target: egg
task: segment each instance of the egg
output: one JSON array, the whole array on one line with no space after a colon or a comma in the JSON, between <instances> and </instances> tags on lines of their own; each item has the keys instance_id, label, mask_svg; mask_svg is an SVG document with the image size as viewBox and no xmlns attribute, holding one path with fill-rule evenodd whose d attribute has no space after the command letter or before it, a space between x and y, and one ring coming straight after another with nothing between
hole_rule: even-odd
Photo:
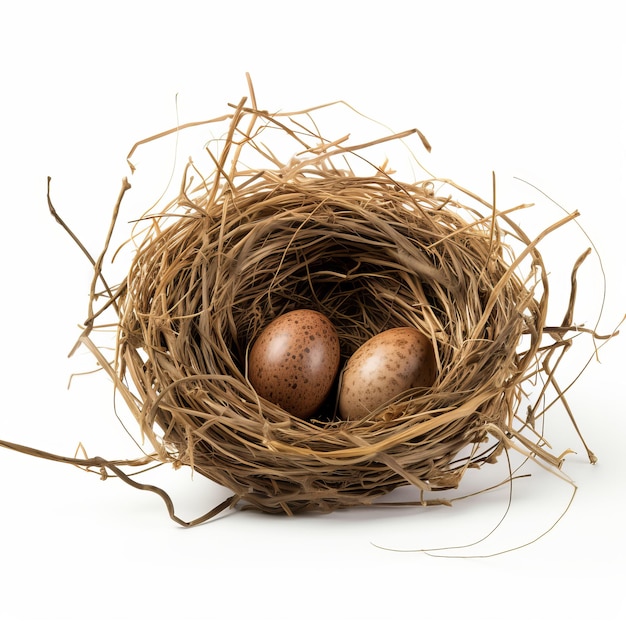
<instances>
[{"instance_id":1,"label":"egg","mask_svg":"<svg viewBox=\"0 0 626 626\"><path fill-rule=\"evenodd\" d=\"M339 411L342 418L348 420L358 419L383 406L399 394L414 388L428 388L434 383L436 376L436 363L433 344L423 333L412 327L398 327L379 333L360 346L349 359L342 373L339 395Z\"/></svg>"},{"instance_id":2,"label":"egg","mask_svg":"<svg viewBox=\"0 0 626 626\"><path fill-rule=\"evenodd\" d=\"M324 315L316 311L307 309L297 309L275 318L260 334L254 342L249 354L248 369L249 381L260 396L281 407L298 418L309 418L321 407L333 386L339 370L340 346L337 332L331 321Z\"/></svg>"}]
</instances>

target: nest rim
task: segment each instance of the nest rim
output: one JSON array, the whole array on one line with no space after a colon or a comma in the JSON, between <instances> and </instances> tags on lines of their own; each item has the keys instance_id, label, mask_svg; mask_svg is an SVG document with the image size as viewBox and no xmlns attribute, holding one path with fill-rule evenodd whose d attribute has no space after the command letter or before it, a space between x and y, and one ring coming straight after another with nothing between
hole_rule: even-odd
<instances>
[{"instance_id":1,"label":"nest rim","mask_svg":"<svg viewBox=\"0 0 626 626\"><path fill-rule=\"evenodd\" d=\"M136 359L138 346L148 358L133 370L135 385L145 389L139 424L165 459L187 465L232 490L252 506L274 512L318 508L324 510L366 503L409 483L426 492L457 486L466 468L493 461L504 448L519 401L518 384L535 357L545 320L545 299L534 299L534 286L547 279L543 270L530 281L520 279L503 258L507 250L498 214L466 221L457 214L468 207L434 193L436 179L413 184L399 183L382 170L367 178L344 170L292 167L263 173L255 182L228 189L216 198L209 193L186 204L186 212L144 242L129 273L124 298L120 300L120 356L125 372ZM245 375L247 347L268 322L293 308L312 308L328 316L339 331L343 363L363 341L388 328L411 325L427 335L436 347L439 377L427 395L410 393L357 422L336 422L335 417L303 421L258 397ZM354 294L369 289L369 297L360 303L361 323L355 323ZM317 279L325 284L325 299L313 289L302 295ZM536 269L542 259L534 246L526 246ZM523 334L532 337L522 356L516 351ZM200 392L226 401L189 400ZM489 434L496 437L496 444L477 452ZM469 447L475 450L459 461L458 454ZM163 433L161 441L153 436L156 425ZM353 287L335 295L347 280ZM200 296L190 299L191 284ZM194 347L188 337L201 337ZM173 362L178 378L170 375Z\"/></svg>"}]
</instances>

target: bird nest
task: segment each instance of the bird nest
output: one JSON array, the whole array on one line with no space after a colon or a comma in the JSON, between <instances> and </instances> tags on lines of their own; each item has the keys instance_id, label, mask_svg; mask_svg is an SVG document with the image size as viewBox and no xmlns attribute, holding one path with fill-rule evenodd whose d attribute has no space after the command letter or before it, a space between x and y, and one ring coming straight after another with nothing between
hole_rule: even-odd
<instances>
[{"instance_id":1,"label":"bird nest","mask_svg":"<svg viewBox=\"0 0 626 626\"><path fill-rule=\"evenodd\" d=\"M572 295L562 324L547 326L548 276L538 246L546 235L577 216L571 213L532 239L512 219L524 206L502 211L451 182L428 177L420 182L399 181L385 163L376 165L363 155L370 146L418 139L428 149L424 136L413 130L350 146L347 137L327 140L317 129L312 110L274 115L258 109L253 96L250 106L245 98L225 116L201 124L227 123L225 135L205 147L214 167L206 177L191 160L185 168L179 194L163 208L142 214L129 241L134 244L131 265L118 287L108 287L101 265L107 248L96 261L89 316L80 343L89 347L112 378L154 450L143 460L185 465L232 491L233 496L195 523L236 502L267 512L327 511L370 503L402 486L415 486L423 503L440 500L429 495L458 486L466 471L496 461L503 450L515 448L551 467L560 468L563 458L548 451L534 421L543 415L541 398L554 381L554 363L571 341L576 266L572 272ZM339 379L326 404L311 418L303 420L258 395L248 378L248 355L252 343L269 322L294 309L312 309L326 315L338 332L342 365L369 338L394 327L414 327L433 343L438 376L429 390L409 390L360 419L343 421L335 408ZM100 319L113 310L115 317L115 357L111 362L92 339L92 331L110 324ZM286 159L270 143L271 137L285 139L296 147ZM80 463L108 468L135 485L115 464L89 458ZM525 386L541 379L536 398L527 407ZM111 228L115 227L121 199L130 187L125 180Z\"/></svg>"}]
</instances>

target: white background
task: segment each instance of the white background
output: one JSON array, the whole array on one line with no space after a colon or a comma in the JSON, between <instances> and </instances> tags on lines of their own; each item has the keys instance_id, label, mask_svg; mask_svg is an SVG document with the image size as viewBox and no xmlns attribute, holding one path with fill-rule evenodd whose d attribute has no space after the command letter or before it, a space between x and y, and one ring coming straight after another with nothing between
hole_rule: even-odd
<instances>
[{"instance_id":1,"label":"white background","mask_svg":"<svg viewBox=\"0 0 626 626\"><path fill-rule=\"evenodd\" d=\"M493 170L503 193L498 202L539 202L522 225L532 229L536 219L563 214L518 178L531 182L569 211L580 210L580 223L600 251L609 289L600 329L610 332L626 311L624 261L626 64L620 2L378 2L362 1L272 2L32 2L3 2L0 21L1 211L0 278L3 369L0 438L71 456L82 441L89 454L117 458L136 453L115 417L110 382L103 376L68 377L93 365L85 354L66 359L86 312L90 265L47 212L46 177L52 176L52 196L58 211L93 252L99 251L126 166L125 157L133 142L177 124L217 116L247 93L245 73L250 71L261 107L290 110L341 99L397 130L419 126L434 147L431 155L420 154L429 169L489 197ZM524 544L548 529L564 510L573 492L570 485L537 467L526 465L532 477L515 482L512 511L498 530L478 547L441 552L452 559L394 550L466 545L490 531L504 513L509 491L502 489L446 507L346 511L325 516L279 517L236 511L189 531L174 525L157 496L65 466L0 449L0 622L160 623L418 623L625 623L625 480L624 335L606 345L568 395L578 423L600 462L592 467L562 410L549 415L547 428L556 452L573 447L564 469L579 487L569 511L552 532L526 548L490 558L475 558ZM224 499L225 489L168 469L144 477L169 489L183 518L196 516ZM597 320L602 281L596 254L581 273L579 321L590 324ZM556 282L588 243L576 227L562 241L546 244ZM477 485L492 483L507 469L496 465L467 478ZM572 372L589 357L590 343L572 353ZM141 184L129 196L127 220L140 203ZM155 176L151 193L157 197L166 181Z\"/></svg>"}]
</instances>

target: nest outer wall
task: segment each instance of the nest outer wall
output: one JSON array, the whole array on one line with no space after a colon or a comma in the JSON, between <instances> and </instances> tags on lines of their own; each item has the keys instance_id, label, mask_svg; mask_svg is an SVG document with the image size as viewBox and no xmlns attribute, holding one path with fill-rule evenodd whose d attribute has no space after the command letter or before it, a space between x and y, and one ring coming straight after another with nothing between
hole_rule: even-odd
<instances>
[{"instance_id":1,"label":"nest outer wall","mask_svg":"<svg viewBox=\"0 0 626 626\"><path fill-rule=\"evenodd\" d=\"M428 178L415 184L397 180L384 163L363 174L350 166L350 157L362 165L361 147L324 139L311 121L311 113L272 115L242 101L228 116L227 136L211 156L216 169L197 183L199 171L189 162L179 194L165 209L148 213L139 222L141 234L128 274L109 300L117 316L116 359L110 371L159 459L178 465L183 464L233 491L235 499L266 512L330 511L342 507L371 504L400 486L414 485L422 494L457 487L467 469L492 462L513 442L526 453L558 468L561 461L532 440L534 414L522 414L523 384L547 371L550 355L564 347L567 327L546 329L548 277L537 245L546 233L532 240L511 220L511 211L497 212L493 206L449 182ZM335 413L335 392L314 418L303 421L258 396L246 378L248 349L259 332L276 316L299 307L322 311L337 326L343 363L365 340L391 327L412 326L430 337L436 350L438 377L429 393L408 392L359 421L342 421ZM282 162L262 141L269 129L284 134L301 148L297 158ZM263 167L246 166L244 149L266 161ZM420 133L411 131L371 142L403 141ZM473 207L441 191L446 189L472 201ZM88 322L85 336L99 324L97 313Z\"/></svg>"}]
</instances>

